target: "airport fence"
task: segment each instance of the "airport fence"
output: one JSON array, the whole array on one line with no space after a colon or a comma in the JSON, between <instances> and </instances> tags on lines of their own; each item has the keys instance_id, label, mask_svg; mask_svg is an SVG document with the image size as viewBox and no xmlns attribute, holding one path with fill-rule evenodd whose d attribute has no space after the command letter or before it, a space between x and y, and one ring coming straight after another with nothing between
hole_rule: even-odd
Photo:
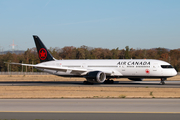
<instances>
[{"instance_id":1,"label":"airport fence","mask_svg":"<svg viewBox=\"0 0 180 120\"><path fill-rule=\"evenodd\" d=\"M49 73L41 72L0 72L0 75L49 75Z\"/></svg>"}]
</instances>

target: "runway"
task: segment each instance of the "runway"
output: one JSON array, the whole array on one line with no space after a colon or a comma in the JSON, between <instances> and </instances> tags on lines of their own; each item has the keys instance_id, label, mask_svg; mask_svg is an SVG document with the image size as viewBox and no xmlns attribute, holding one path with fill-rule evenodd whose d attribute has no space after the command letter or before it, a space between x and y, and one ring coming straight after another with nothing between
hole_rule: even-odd
<instances>
[{"instance_id":1,"label":"runway","mask_svg":"<svg viewBox=\"0 0 180 120\"><path fill-rule=\"evenodd\" d=\"M27 113L23 113L17 112L19 113L0 113L1 119L4 120L176 120L180 119L180 114L172 113L166 113L168 114L160 113L155 113L157 114L149 113L33 113L31 112Z\"/></svg>"},{"instance_id":2,"label":"runway","mask_svg":"<svg viewBox=\"0 0 180 120\"><path fill-rule=\"evenodd\" d=\"M81 120L100 119L107 120L112 119L116 120L121 119L137 119L137 118L141 120L146 119L148 120L153 119L161 119L165 120L172 119L172 120L180 118L180 99L0 99L0 113L1 119L22 119L27 118L32 120L33 119L46 119L50 120L61 119L74 119Z\"/></svg>"},{"instance_id":3,"label":"runway","mask_svg":"<svg viewBox=\"0 0 180 120\"><path fill-rule=\"evenodd\" d=\"M48 81L41 82L43 81L1 81L0 84L0 86L86 86L103 87L147 87L164 88L180 88L180 81L165 81L166 84L161 86L160 81L115 81L114 84L95 84L91 85L83 84L83 81L55 81L51 82L53 81L46 82Z\"/></svg>"},{"instance_id":4,"label":"runway","mask_svg":"<svg viewBox=\"0 0 180 120\"><path fill-rule=\"evenodd\" d=\"M180 99L0 99L0 111L14 111L12 112L22 111L33 112L31 111L42 112L83 112L106 112L104 113L111 112L139 112L148 113L163 112L168 113L175 112L180 112Z\"/></svg>"}]
</instances>

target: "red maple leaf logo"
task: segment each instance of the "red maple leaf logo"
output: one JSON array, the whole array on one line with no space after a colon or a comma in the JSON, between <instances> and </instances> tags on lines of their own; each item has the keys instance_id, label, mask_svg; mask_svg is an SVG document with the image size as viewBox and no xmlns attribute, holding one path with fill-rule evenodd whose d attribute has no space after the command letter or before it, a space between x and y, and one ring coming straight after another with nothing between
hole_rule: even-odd
<instances>
[{"instance_id":1,"label":"red maple leaf logo","mask_svg":"<svg viewBox=\"0 0 180 120\"><path fill-rule=\"evenodd\" d=\"M149 71L151 70L147 69L144 71L148 74L151 72Z\"/></svg>"},{"instance_id":2,"label":"red maple leaf logo","mask_svg":"<svg viewBox=\"0 0 180 120\"><path fill-rule=\"evenodd\" d=\"M39 50L39 57L41 60L45 60L47 56L47 52L46 49L42 48Z\"/></svg>"}]
</instances>

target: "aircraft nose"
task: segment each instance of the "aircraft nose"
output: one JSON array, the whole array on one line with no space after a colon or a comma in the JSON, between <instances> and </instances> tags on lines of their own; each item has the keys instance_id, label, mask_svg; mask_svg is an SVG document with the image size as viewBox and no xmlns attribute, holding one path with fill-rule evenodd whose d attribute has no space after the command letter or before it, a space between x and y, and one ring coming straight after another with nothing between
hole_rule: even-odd
<instances>
[{"instance_id":1,"label":"aircraft nose","mask_svg":"<svg viewBox=\"0 0 180 120\"><path fill-rule=\"evenodd\" d=\"M177 71L174 69L172 72L172 76L176 76L177 75Z\"/></svg>"}]
</instances>

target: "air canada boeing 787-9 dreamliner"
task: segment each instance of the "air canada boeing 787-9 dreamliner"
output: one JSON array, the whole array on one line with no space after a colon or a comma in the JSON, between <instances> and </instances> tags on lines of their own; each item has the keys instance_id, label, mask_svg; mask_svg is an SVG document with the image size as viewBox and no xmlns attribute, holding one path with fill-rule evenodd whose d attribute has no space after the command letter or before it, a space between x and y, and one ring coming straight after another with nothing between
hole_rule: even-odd
<instances>
[{"instance_id":1,"label":"air canada boeing 787-9 dreamliner","mask_svg":"<svg viewBox=\"0 0 180 120\"><path fill-rule=\"evenodd\" d=\"M168 63L164 61L159 60L147 59L103 59L95 60L91 59L83 60L56 60L50 53L42 42L38 36L34 35L33 37L36 45L37 50L41 63L34 65L30 64L12 63L9 64L16 64L26 66L31 66L42 71L59 76L68 77L82 77L86 78L85 84L86 83L113 83L113 81L109 79L114 78L128 78L131 80L136 81L140 81L144 79L145 78L157 78L161 79L161 84L165 84L165 80L169 77L173 77L173 76L177 75L177 73L175 69Z\"/></svg>"}]
</instances>

